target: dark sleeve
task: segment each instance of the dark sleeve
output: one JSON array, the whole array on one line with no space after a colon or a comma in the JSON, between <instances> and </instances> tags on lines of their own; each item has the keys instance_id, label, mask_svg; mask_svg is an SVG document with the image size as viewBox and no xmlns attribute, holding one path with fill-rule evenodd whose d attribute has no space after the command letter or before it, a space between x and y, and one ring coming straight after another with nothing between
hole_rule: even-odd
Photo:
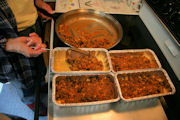
<instances>
[{"instance_id":1,"label":"dark sleeve","mask_svg":"<svg viewBox=\"0 0 180 120\"><path fill-rule=\"evenodd\" d=\"M3 48L4 48L7 41L7 38L13 38L17 37L17 35L14 29L8 20L7 18L6 20L6 15L4 13L2 9L0 9L0 47ZM10 18L8 19L12 19L14 18Z\"/></svg>"}]
</instances>

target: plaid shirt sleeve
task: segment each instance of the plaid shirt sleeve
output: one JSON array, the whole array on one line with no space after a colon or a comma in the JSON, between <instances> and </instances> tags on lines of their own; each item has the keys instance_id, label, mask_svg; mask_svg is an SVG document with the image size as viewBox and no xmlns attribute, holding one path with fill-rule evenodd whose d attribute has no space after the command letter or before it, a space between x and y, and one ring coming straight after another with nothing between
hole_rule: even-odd
<instances>
[{"instance_id":1,"label":"plaid shirt sleeve","mask_svg":"<svg viewBox=\"0 0 180 120\"><path fill-rule=\"evenodd\" d=\"M16 26L16 21L14 15L13 15L11 10L8 6L7 2L5 0L1 0L0 3L0 47L4 48L7 41L6 37L7 38L13 38L17 37L16 30L15 32Z\"/></svg>"},{"instance_id":2,"label":"plaid shirt sleeve","mask_svg":"<svg viewBox=\"0 0 180 120\"><path fill-rule=\"evenodd\" d=\"M14 15L11 10L6 1L7 0L0 0L0 82L8 82L6 81L16 80L21 81L22 84L23 82L24 89L32 88L34 85L34 83L35 77L37 73L35 65L35 58L28 58L20 54L16 53L5 52L4 48L8 38L13 38L18 37L17 33L16 29L17 31L16 25L17 27L16 21Z\"/></svg>"}]
</instances>

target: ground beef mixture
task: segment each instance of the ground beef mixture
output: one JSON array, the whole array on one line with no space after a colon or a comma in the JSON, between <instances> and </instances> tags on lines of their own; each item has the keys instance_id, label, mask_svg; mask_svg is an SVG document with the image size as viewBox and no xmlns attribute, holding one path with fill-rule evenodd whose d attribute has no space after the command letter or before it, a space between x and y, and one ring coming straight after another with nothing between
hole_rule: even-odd
<instances>
[{"instance_id":1,"label":"ground beef mixture","mask_svg":"<svg viewBox=\"0 0 180 120\"><path fill-rule=\"evenodd\" d=\"M169 83L168 82L163 72L161 71L151 71L149 72L141 72L135 73L119 74L117 77L119 82L123 97L127 99L131 98L144 96L156 94L172 92L172 90Z\"/></svg>"},{"instance_id":2,"label":"ground beef mixture","mask_svg":"<svg viewBox=\"0 0 180 120\"><path fill-rule=\"evenodd\" d=\"M155 59L151 53L152 52L147 51L145 52L133 52L117 53L110 53L110 55L112 63L113 69L115 72L119 71L128 70L143 69L154 68L158 68L158 65Z\"/></svg>"},{"instance_id":3,"label":"ground beef mixture","mask_svg":"<svg viewBox=\"0 0 180 120\"><path fill-rule=\"evenodd\" d=\"M62 24L60 24L58 29L59 35L63 41L70 45L75 46L73 47L84 48L108 48L114 45L115 43L116 42L112 41L112 38L110 34L107 30L99 28L94 28L94 30L88 31L87 32L79 30L79 29L73 31L73 34L71 28L69 26ZM75 33L76 31L76 35L74 35Z\"/></svg>"},{"instance_id":4,"label":"ground beef mixture","mask_svg":"<svg viewBox=\"0 0 180 120\"><path fill-rule=\"evenodd\" d=\"M95 52L91 52L90 56L84 55L80 55L73 57L69 55L66 55L66 59L67 63L71 64L70 65L70 69L73 71L89 71L94 70L98 71L103 70L104 66L103 68L103 64L101 60L100 62L97 58L96 59Z\"/></svg>"},{"instance_id":5,"label":"ground beef mixture","mask_svg":"<svg viewBox=\"0 0 180 120\"><path fill-rule=\"evenodd\" d=\"M89 102L98 101L109 100L114 99L118 97L117 89L114 82L113 76L109 75L85 75L81 76L58 76L56 79L56 91L55 95L56 97L56 101L59 103L76 103Z\"/></svg>"}]
</instances>

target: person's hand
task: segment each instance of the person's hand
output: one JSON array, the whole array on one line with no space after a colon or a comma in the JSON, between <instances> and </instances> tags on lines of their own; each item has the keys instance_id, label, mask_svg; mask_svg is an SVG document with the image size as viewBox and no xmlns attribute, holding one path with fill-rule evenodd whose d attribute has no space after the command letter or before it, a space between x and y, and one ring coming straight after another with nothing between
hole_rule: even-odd
<instances>
[{"instance_id":1,"label":"person's hand","mask_svg":"<svg viewBox=\"0 0 180 120\"><path fill-rule=\"evenodd\" d=\"M35 33L30 33L29 36L29 38L27 38L27 45L32 48L34 48L34 50L38 50L39 49L44 48L47 46L44 44L42 44L42 41L40 37Z\"/></svg>"},{"instance_id":2,"label":"person's hand","mask_svg":"<svg viewBox=\"0 0 180 120\"><path fill-rule=\"evenodd\" d=\"M5 50L9 52L14 52L19 53L27 57L36 57L43 53L44 52L46 52L46 50L42 49L40 49L46 47L46 46L44 43L43 45L41 39L37 34L33 33L28 36L30 37L22 37L12 38L8 39L7 43L6 44Z\"/></svg>"},{"instance_id":3,"label":"person's hand","mask_svg":"<svg viewBox=\"0 0 180 120\"><path fill-rule=\"evenodd\" d=\"M36 2L35 2L37 6L38 7L45 10L46 11L50 14L54 14L53 10L52 9L48 4L41 0L36 0ZM49 20L53 18L47 16L42 13L43 12L38 11L38 14L44 19Z\"/></svg>"}]
</instances>

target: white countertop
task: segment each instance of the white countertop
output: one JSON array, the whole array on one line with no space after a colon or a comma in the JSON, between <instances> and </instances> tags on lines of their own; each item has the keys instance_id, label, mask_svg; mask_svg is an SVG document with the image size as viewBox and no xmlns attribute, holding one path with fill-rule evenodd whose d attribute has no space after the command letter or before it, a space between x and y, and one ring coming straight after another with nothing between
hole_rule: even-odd
<instances>
[{"instance_id":1,"label":"white countertop","mask_svg":"<svg viewBox=\"0 0 180 120\"><path fill-rule=\"evenodd\" d=\"M150 103L143 108L141 102L134 104L136 105L131 105L135 103L122 104L121 102L113 104L113 107L108 109L105 105L84 107L66 108L60 108L60 107L55 105L52 103L51 110L54 112L49 113L48 116L48 120L167 120L166 114L165 113L160 102L158 100L156 105L150 105Z\"/></svg>"}]
</instances>

